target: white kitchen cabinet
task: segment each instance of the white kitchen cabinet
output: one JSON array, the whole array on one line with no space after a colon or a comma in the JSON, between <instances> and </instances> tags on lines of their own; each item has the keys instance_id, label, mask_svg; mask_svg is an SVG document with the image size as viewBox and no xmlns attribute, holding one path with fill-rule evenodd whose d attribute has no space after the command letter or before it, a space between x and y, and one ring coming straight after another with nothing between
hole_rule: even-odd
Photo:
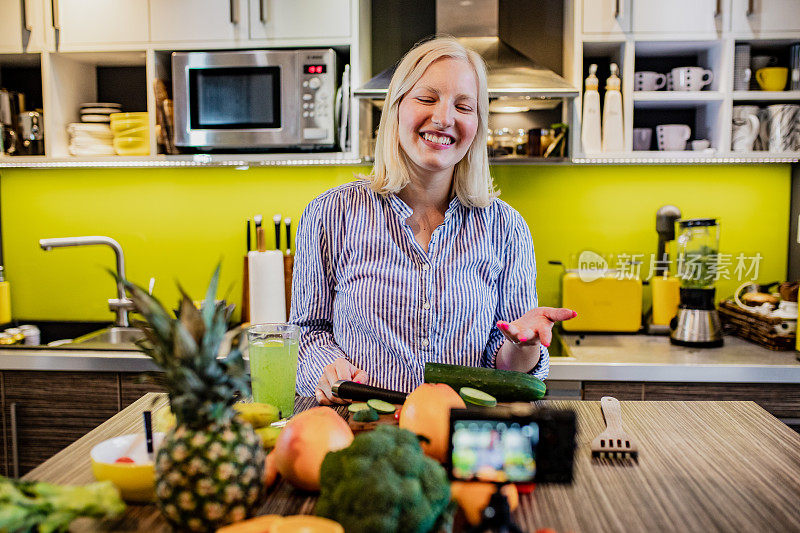
<instances>
[{"instance_id":1,"label":"white kitchen cabinet","mask_svg":"<svg viewBox=\"0 0 800 533\"><path fill-rule=\"evenodd\" d=\"M43 3L39 0L0 0L0 53L41 52L44 48L44 26Z\"/></svg>"},{"instance_id":2,"label":"white kitchen cabinet","mask_svg":"<svg viewBox=\"0 0 800 533\"><path fill-rule=\"evenodd\" d=\"M634 33L685 34L714 34L722 31L723 9L724 0L634 0L632 11L632 23L631 28Z\"/></svg>"},{"instance_id":3,"label":"white kitchen cabinet","mask_svg":"<svg viewBox=\"0 0 800 533\"><path fill-rule=\"evenodd\" d=\"M772 33L787 32L800 32L800 1L796 0L732 0L731 14L732 18L732 31L739 36L768 36Z\"/></svg>"},{"instance_id":4,"label":"white kitchen cabinet","mask_svg":"<svg viewBox=\"0 0 800 533\"><path fill-rule=\"evenodd\" d=\"M600 35L621 35L630 30L631 0L583 0L582 21L583 32L587 34Z\"/></svg>"},{"instance_id":5,"label":"white kitchen cabinet","mask_svg":"<svg viewBox=\"0 0 800 533\"><path fill-rule=\"evenodd\" d=\"M248 37L248 17L247 0L150 0L150 40L155 43L192 42L236 42Z\"/></svg>"},{"instance_id":6,"label":"white kitchen cabinet","mask_svg":"<svg viewBox=\"0 0 800 533\"><path fill-rule=\"evenodd\" d=\"M52 24L58 32L58 50L63 51L74 51L106 49L126 49L145 46L149 40L148 14L149 8L147 0L52 0L55 13Z\"/></svg>"},{"instance_id":7,"label":"white kitchen cabinet","mask_svg":"<svg viewBox=\"0 0 800 533\"><path fill-rule=\"evenodd\" d=\"M351 34L350 21L351 21L350 0L249 0L250 38L254 40L349 38Z\"/></svg>"},{"instance_id":8,"label":"white kitchen cabinet","mask_svg":"<svg viewBox=\"0 0 800 533\"><path fill-rule=\"evenodd\" d=\"M22 5L19 0L0 0L0 27L0 52L5 53L18 53L23 51L22 42L23 20L22 10Z\"/></svg>"}]
</instances>

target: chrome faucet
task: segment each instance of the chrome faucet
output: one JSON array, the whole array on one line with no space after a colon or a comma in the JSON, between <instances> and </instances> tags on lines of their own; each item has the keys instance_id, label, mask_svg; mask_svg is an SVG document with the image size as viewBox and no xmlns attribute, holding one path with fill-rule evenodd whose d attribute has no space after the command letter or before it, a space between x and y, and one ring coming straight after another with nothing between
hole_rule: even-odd
<instances>
[{"instance_id":1,"label":"chrome faucet","mask_svg":"<svg viewBox=\"0 0 800 533\"><path fill-rule=\"evenodd\" d=\"M126 279L125 272L125 266L123 250L118 242L110 237L102 236L82 236L78 237L56 238L40 239L39 244L44 251L48 251L53 248L64 247L94 245L106 245L111 247L114 251L116 258L116 267L118 279ZM121 327L129 327L128 312L134 308L132 300L126 297L124 285L119 281L117 281L117 298L108 300L110 310L116 313L117 317L115 325Z\"/></svg>"}]
</instances>

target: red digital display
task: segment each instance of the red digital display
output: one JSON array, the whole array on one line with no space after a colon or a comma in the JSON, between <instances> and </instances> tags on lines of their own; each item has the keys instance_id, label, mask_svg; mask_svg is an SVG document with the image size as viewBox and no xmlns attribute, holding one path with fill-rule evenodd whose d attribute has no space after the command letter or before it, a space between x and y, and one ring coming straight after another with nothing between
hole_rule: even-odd
<instances>
[{"instance_id":1,"label":"red digital display","mask_svg":"<svg viewBox=\"0 0 800 533\"><path fill-rule=\"evenodd\" d=\"M304 65L304 74L319 74L326 73L326 65Z\"/></svg>"}]
</instances>

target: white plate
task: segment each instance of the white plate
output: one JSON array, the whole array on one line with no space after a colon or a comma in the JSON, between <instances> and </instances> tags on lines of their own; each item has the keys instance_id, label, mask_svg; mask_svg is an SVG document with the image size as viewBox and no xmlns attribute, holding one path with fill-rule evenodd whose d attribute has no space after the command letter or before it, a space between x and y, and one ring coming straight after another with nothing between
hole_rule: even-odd
<instances>
[{"instance_id":1,"label":"white plate","mask_svg":"<svg viewBox=\"0 0 800 533\"><path fill-rule=\"evenodd\" d=\"M108 114L120 112L118 108L96 107L87 107L80 110L81 115L86 114Z\"/></svg>"},{"instance_id":2,"label":"white plate","mask_svg":"<svg viewBox=\"0 0 800 533\"><path fill-rule=\"evenodd\" d=\"M110 123L109 115L93 115L81 115L81 121L88 123Z\"/></svg>"},{"instance_id":3,"label":"white plate","mask_svg":"<svg viewBox=\"0 0 800 533\"><path fill-rule=\"evenodd\" d=\"M84 103L80 104L80 109L87 108L99 108L97 107L108 108L121 109L122 105L118 103L89 102L91 103Z\"/></svg>"}]
</instances>

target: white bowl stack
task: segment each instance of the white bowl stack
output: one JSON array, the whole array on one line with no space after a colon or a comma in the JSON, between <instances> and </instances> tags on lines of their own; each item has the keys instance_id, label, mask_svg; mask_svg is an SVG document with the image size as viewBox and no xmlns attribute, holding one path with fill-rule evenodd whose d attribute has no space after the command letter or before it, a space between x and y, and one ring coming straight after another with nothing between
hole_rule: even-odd
<instances>
[{"instance_id":1,"label":"white bowl stack","mask_svg":"<svg viewBox=\"0 0 800 533\"><path fill-rule=\"evenodd\" d=\"M68 124L67 129L70 140L68 149L70 154L74 156L91 156L116 155L113 145L114 134L110 127L110 115L121 111L121 104L115 103L101 103L93 102L81 104L80 108L81 122Z\"/></svg>"}]
</instances>

